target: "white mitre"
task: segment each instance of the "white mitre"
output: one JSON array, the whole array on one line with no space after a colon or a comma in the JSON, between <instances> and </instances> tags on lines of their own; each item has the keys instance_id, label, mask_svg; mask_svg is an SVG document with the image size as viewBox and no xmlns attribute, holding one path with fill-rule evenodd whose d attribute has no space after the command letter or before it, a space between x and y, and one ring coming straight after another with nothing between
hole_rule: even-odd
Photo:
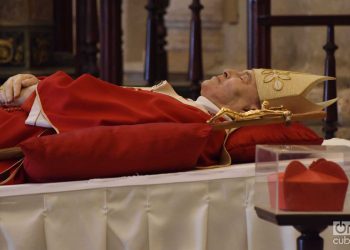
<instances>
[{"instance_id":1,"label":"white mitre","mask_svg":"<svg viewBox=\"0 0 350 250\"><path fill-rule=\"evenodd\" d=\"M301 113L317 111L321 111L321 110L337 101L337 98L319 103L314 103L306 98L307 94L318 84L326 80L335 80L334 77L316 75L296 72L271 69L253 69L254 75L256 82L259 98L261 102L268 101L270 107L275 107L282 106L294 113Z\"/></svg>"}]
</instances>

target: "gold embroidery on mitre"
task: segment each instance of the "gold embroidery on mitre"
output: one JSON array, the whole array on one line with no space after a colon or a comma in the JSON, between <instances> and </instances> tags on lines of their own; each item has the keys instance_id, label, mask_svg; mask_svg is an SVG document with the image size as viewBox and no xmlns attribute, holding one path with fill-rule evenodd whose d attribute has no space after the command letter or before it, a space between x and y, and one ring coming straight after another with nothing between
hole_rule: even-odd
<instances>
[{"instance_id":1,"label":"gold embroidery on mitre","mask_svg":"<svg viewBox=\"0 0 350 250\"><path fill-rule=\"evenodd\" d=\"M264 75L263 81L264 83L268 83L273 81L273 89L277 91L281 91L282 90L284 86L284 81L282 80L291 80L290 73L291 72L285 71L281 71L269 69L265 69L267 70L263 70L261 74Z\"/></svg>"}]
</instances>

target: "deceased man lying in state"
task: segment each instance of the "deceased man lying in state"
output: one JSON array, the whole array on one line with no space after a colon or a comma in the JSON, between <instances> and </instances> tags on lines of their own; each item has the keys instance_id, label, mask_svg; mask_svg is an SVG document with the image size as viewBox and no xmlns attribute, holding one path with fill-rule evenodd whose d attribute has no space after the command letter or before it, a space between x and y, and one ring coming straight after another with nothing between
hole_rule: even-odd
<instances>
[{"instance_id":1,"label":"deceased man lying in state","mask_svg":"<svg viewBox=\"0 0 350 250\"><path fill-rule=\"evenodd\" d=\"M236 112L243 112L260 108L263 101L268 101L271 107L282 106L294 113L300 113L320 110L335 101L319 104L315 104L304 98L317 83L333 78L295 72L268 69L238 70L230 69L201 83L201 96L195 101L186 99L178 95L166 80L150 88L128 88L110 84L87 74L83 75L75 80L63 72L58 72L40 80L32 74L20 74L9 78L0 88L0 101L3 108L0 111L0 130L5 131L12 130L0 139L0 148L12 147L20 144L26 156L24 160L25 177L30 181L59 181L114 176L123 174L150 173L185 170L198 166L226 165L230 164L229 157L223 157L223 143L227 135L225 131L212 129L206 122L223 107ZM51 177L45 176L37 167L47 163L39 163L35 160L27 158L26 152L32 156L36 154L31 147L37 144L53 147L56 153L61 149L83 148L89 144L94 149L86 154L99 159L104 158L106 166L113 163L116 152L121 148L114 148L114 153L107 156L96 155L100 148L108 155L117 141L123 143L123 164L129 164L133 157L141 159L140 155L153 152L155 161L151 161L148 165L137 160L128 171L123 171L116 174L114 170L101 174L94 169L88 175L76 170L73 175L51 169ZM63 167L62 154L51 160ZM101 139L94 136L107 134L108 138ZM176 162L179 154L187 157ZM81 152L77 150L73 155L77 158ZM129 142L133 142L129 149L124 147ZM75 138L78 144L72 144L71 138ZM145 171L134 168L139 164ZM88 138L89 142L84 143L82 138ZM127 154L133 150L133 156ZM156 164L159 168L151 169ZM58 135L43 136L56 133ZM222 116L223 120L230 117ZM57 148L55 142L50 140L57 140ZM147 146L148 152L143 152ZM78 163L74 163L74 169Z\"/></svg>"}]
</instances>

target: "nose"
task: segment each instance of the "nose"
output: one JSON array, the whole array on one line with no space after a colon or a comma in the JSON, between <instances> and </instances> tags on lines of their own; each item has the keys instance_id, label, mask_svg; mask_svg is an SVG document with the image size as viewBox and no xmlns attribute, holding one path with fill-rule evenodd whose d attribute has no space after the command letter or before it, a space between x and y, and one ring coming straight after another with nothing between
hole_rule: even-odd
<instances>
[{"instance_id":1,"label":"nose","mask_svg":"<svg viewBox=\"0 0 350 250\"><path fill-rule=\"evenodd\" d=\"M233 76L239 76L239 72L237 70L231 69L225 69L224 71L224 75L228 76L226 77L229 78Z\"/></svg>"}]
</instances>

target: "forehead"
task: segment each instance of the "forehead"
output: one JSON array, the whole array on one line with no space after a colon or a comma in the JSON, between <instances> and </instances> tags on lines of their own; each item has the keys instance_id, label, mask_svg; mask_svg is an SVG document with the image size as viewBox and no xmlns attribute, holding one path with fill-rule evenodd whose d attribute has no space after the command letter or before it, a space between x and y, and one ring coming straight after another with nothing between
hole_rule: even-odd
<instances>
[{"instance_id":1,"label":"forehead","mask_svg":"<svg viewBox=\"0 0 350 250\"><path fill-rule=\"evenodd\" d=\"M231 69L227 69L224 71L226 71L233 75L234 76L238 76L245 75L245 74L249 75L249 82L253 84L254 85L256 85L256 81L255 76L253 70L249 70L247 69L243 70Z\"/></svg>"},{"instance_id":2,"label":"forehead","mask_svg":"<svg viewBox=\"0 0 350 250\"><path fill-rule=\"evenodd\" d=\"M243 69L243 70L231 68L227 68L229 69L225 69L224 71L234 72L235 73L239 73L252 72L252 70Z\"/></svg>"}]
</instances>

